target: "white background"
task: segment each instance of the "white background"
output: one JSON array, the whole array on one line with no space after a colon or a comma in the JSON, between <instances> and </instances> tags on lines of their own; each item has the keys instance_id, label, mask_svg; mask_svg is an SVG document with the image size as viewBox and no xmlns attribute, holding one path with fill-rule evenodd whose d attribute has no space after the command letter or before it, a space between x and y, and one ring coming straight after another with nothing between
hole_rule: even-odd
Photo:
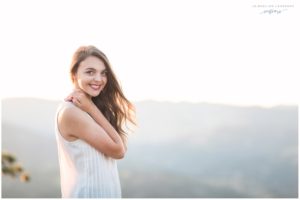
<instances>
[{"instance_id":1,"label":"white background","mask_svg":"<svg viewBox=\"0 0 300 200\"><path fill-rule=\"evenodd\" d=\"M125 93L131 101L135 101L148 99L166 101L210 102L240 105L257 105L266 106L298 104L299 98L299 35L299 9L295 1L272 1L232 0L228 1L170 0L123 0L47 1L30 0L22 1L10 0L0 2L0 14L1 30L0 35L1 97L34 97L50 99L63 99L72 88L69 78L68 70L73 52L81 45L93 44L106 53L111 62ZM294 5L279 13L262 13L271 7L258 8L257 5L280 5Z\"/></svg>"}]
</instances>

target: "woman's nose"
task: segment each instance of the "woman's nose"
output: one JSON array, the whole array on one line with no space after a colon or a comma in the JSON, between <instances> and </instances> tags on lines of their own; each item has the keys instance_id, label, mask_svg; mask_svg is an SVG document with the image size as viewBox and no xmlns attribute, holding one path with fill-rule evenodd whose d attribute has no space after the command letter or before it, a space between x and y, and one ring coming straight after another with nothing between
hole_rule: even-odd
<instances>
[{"instance_id":1,"label":"woman's nose","mask_svg":"<svg viewBox=\"0 0 300 200\"><path fill-rule=\"evenodd\" d=\"M102 81L103 78L101 74L99 74L95 76L94 79L96 81L100 81L98 82Z\"/></svg>"}]
</instances>

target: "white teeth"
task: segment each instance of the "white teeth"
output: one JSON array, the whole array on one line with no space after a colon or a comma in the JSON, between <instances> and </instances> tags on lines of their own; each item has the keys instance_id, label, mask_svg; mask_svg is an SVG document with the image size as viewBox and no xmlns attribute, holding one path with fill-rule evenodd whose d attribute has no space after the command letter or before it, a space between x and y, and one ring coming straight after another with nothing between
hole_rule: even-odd
<instances>
[{"instance_id":1,"label":"white teeth","mask_svg":"<svg viewBox=\"0 0 300 200\"><path fill-rule=\"evenodd\" d=\"M93 89L97 90L100 89L101 86L99 85L90 85Z\"/></svg>"}]
</instances>

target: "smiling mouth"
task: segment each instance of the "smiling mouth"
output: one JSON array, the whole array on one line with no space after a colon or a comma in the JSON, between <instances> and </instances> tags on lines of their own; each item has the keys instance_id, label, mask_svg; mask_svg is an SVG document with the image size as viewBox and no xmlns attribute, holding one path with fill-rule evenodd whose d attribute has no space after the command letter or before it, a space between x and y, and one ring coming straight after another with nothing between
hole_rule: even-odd
<instances>
[{"instance_id":1,"label":"smiling mouth","mask_svg":"<svg viewBox=\"0 0 300 200\"><path fill-rule=\"evenodd\" d=\"M99 90L101 87L101 85L90 84L90 87L95 90Z\"/></svg>"}]
</instances>

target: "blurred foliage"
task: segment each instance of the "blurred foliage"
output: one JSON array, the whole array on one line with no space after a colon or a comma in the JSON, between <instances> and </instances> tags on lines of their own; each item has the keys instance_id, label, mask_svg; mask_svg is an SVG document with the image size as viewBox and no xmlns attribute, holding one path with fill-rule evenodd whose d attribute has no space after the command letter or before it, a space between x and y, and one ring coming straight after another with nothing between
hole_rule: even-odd
<instances>
[{"instance_id":1,"label":"blurred foliage","mask_svg":"<svg viewBox=\"0 0 300 200\"><path fill-rule=\"evenodd\" d=\"M6 152L2 152L2 175L6 175L10 176L14 178L19 177L19 179L23 182L29 182L30 180L29 174L28 173L24 171L23 167L18 163L16 157L10 153Z\"/></svg>"}]
</instances>

